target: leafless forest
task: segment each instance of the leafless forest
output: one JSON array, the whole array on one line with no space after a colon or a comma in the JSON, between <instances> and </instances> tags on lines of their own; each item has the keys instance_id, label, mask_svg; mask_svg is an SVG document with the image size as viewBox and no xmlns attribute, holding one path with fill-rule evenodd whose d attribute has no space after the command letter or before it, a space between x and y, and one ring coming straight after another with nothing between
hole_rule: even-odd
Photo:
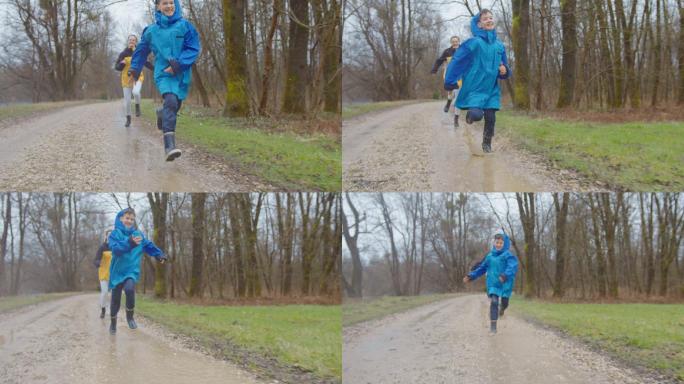
<instances>
[{"instance_id":1,"label":"leafless forest","mask_svg":"<svg viewBox=\"0 0 684 384\"><path fill-rule=\"evenodd\" d=\"M336 0L182 0L185 17L194 24L200 35L203 51L193 70L193 83L190 100L204 106L220 107L227 116L269 115L278 114L314 115L324 111L338 113L341 107L341 4ZM1 54L0 62L0 102L31 102L69 100L88 98L107 99L117 98L121 92L117 73L113 69L113 61L124 47L123 42L128 34L141 34L143 26L118 25L107 8L114 3L74 0L56 1L10 0L4 3L6 29L0 29ZM148 80L143 96L151 97L156 93ZM153 20L150 4L146 25Z\"/></svg>"},{"instance_id":2,"label":"leafless forest","mask_svg":"<svg viewBox=\"0 0 684 384\"><path fill-rule=\"evenodd\" d=\"M469 24L471 16L484 7L492 10L497 21L498 38L504 43L513 71L513 77L502 85L505 97L519 109L547 110L562 107L597 109L634 108L681 104L684 100L684 10L681 0L591 0L587 1L533 0L490 1L470 0L443 1L417 0L349 0L345 7L344 60L344 100L394 100L438 97L442 91L440 75L429 75L433 62L448 45L449 37L456 34L463 41L471 36Z\"/></svg>"},{"instance_id":3,"label":"leafless forest","mask_svg":"<svg viewBox=\"0 0 684 384\"><path fill-rule=\"evenodd\" d=\"M97 249L103 240L105 230L112 228L114 215L121 208L131 206L137 210L139 227L168 255L170 262L165 265L144 258L140 283L140 291L151 290L156 296L176 298L197 297L211 299L256 298L278 298L312 296L335 298L340 294L339 263L341 246L340 195L321 193L228 194L178 193L119 194L41 193L1 193L2 209L0 248L0 295L13 295L30 293L97 289L97 271L92 264Z\"/></svg>"},{"instance_id":4,"label":"leafless forest","mask_svg":"<svg viewBox=\"0 0 684 384\"><path fill-rule=\"evenodd\" d=\"M461 278L491 249L493 233L503 230L512 238L512 250L521 261L514 291L529 297L547 297L589 299L642 298L663 298L680 299L684 297L684 250L681 243L684 232L684 197L678 193L517 193L513 194L415 193L387 193L383 194L345 194L342 219L344 237L343 266L343 283L346 297L386 295L414 295L433 292L452 292L466 290Z\"/></svg>"}]
</instances>

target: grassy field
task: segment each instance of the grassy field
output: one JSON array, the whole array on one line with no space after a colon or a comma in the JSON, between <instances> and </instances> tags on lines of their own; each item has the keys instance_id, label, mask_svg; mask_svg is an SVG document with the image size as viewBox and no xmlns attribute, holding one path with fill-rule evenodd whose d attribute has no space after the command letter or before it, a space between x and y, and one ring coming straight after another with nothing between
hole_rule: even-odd
<instances>
[{"instance_id":1,"label":"grassy field","mask_svg":"<svg viewBox=\"0 0 684 384\"><path fill-rule=\"evenodd\" d=\"M0 298L0 313L8 312L19 308L36 304L47 301L60 299L77 293L65 292L67 293L62 293L40 294L34 295L12 296Z\"/></svg>"},{"instance_id":2,"label":"grassy field","mask_svg":"<svg viewBox=\"0 0 684 384\"><path fill-rule=\"evenodd\" d=\"M250 127L246 120L223 118L192 113L192 108L184 107L178 119L177 137L182 140L207 149L213 153L220 155L246 173L252 174L277 187L290 190L312 190L335 191L341 189L341 145L338 137L330 134L304 134L287 131L276 132ZM155 107L150 100L143 100L142 107L143 115L150 121L156 123Z\"/></svg>"},{"instance_id":3,"label":"grassy field","mask_svg":"<svg viewBox=\"0 0 684 384\"><path fill-rule=\"evenodd\" d=\"M599 180L611 186L627 190L642 191L678 191L684 189L684 155L681 149L684 145L684 137L680 134L684 129L684 122L653 122L607 123L562 121L546 118L533 118L512 112L503 111L497 114L497 127L513 140L532 152L540 154L549 159L558 167L573 169L590 179Z\"/></svg>"},{"instance_id":4,"label":"grassy field","mask_svg":"<svg viewBox=\"0 0 684 384\"><path fill-rule=\"evenodd\" d=\"M172 330L202 340L209 348L219 342L234 345L265 356L274 358L280 363L313 372L317 377L341 380L341 306L301 305L263 306L201 306L160 302L147 298L141 298L137 304L137 308L142 315L164 325Z\"/></svg>"},{"instance_id":5,"label":"grassy field","mask_svg":"<svg viewBox=\"0 0 684 384\"><path fill-rule=\"evenodd\" d=\"M680 380L684 380L684 304L569 304L551 303L514 299L510 307L513 312L559 329L583 341L600 348L626 361L673 375Z\"/></svg>"},{"instance_id":6,"label":"grassy field","mask_svg":"<svg viewBox=\"0 0 684 384\"><path fill-rule=\"evenodd\" d=\"M343 104L342 115L343 120L352 118L363 114L382 110L425 101L428 100L401 100L399 101L371 102L365 103Z\"/></svg>"},{"instance_id":7,"label":"grassy field","mask_svg":"<svg viewBox=\"0 0 684 384\"><path fill-rule=\"evenodd\" d=\"M39 113L82 104L84 104L88 101L66 101L62 102L47 102L31 104L32 103L14 104L0 106L0 121L8 119L12 119L25 117Z\"/></svg>"},{"instance_id":8,"label":"grassy field","mask_svg":"<svg viewBox=\"0 0 684 384\"><path fill-rule=\"evenodd\" d=\"M361 300L345 299L342 308L342 321L344 326L347 326L362 322L379 318L395 313L401 312L430 303L454 297L454 294L435 294L428 295L404 297L386 296Z\"/></svg>"}]
</instances>

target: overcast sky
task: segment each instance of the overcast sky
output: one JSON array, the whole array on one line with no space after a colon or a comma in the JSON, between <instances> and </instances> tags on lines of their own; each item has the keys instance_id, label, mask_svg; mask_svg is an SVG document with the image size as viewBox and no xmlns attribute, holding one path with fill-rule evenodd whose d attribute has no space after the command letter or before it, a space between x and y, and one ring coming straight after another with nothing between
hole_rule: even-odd
<instances>
[{"instance_id":1,"label":"overcast sky","mask_svg":"<svg viewBox=\"0 0 684 384\"><path fill-rule=\"evenodd\" d=\"M359 247L362 251L361 257L367 261L371 256L378 255L382 255L387 244L386 232L381 228L376 228L375 226L381 216L381 212L373 201L375 195L371 193L352 193L350 198L362 217L365 213L367 218L361 225L361 231L366 233L359 234ZM505 219L507 207L506 200L508 200L511 217L517 217L518 211L514 193L497 193L481 194L471 193L470 198L477 201L472 203L481 205L484 211L495 219L490 203L499 216ZM391 205L398 206L398 198L401 193L384 193L385 200ZM402 227L405 216L397 211L393 216L394 221L396 225ZM345 196L344 201L344 208L345 212L349 218L349 224L353 225L353 218ZM346 242L342 241L344 258L349 256ZM492 232L500 230L498 228L492 228ZM433 193L435 197L441 194Z\"/></svg>"}]
</instances>

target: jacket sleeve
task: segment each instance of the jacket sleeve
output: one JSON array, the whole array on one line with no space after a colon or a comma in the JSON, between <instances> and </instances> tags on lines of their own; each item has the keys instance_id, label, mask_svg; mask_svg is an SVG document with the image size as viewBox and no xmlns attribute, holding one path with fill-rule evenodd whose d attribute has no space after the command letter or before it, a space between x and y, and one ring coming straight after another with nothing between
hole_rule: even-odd
<instances>
[{"instance_id":1,"label":"jacket sleeve","mask_svg":"<svg viewBox=\"0 0 684 384\"><path fill-rule=\"evenodd\" d=\"M159 248L151 241L145 237L142 242L143 247L143 251L150 256L158 259L165 258L163 251Z\"/></svg>"},{"instance_id":2,"label":"jacket sleeve","mask_svg":"<svg viewBox=\"0 0 684 384\"><path fill-rule=\"evenodd\" d=\"M441 65L447 60L448 54L449 49L448 48L443 51L443 52L440 57L436 60L432 68L431 73L436 73Z\"/></svg>"},{"instance_id":3,"label":"jacket sleeve","mask_svg":"<svg viewBox=\"0 0 684 384\"><path fill-rule=\"evenodd\" d=\"M122 71L126 65L121 63L121 62L124 58L126 53L126 49L119 54L115 63L114 69L118 71Z\"/></svg>"},{"instance_id":4,"label":"jacket sleeve","mask_svg":"<svg viewBox=\"0 0 684 384\"><path fill-rule=\"evenodd\" d=\"M105 243L101 244L96 253L96 256L94 260L94 266L97 268L99 268L101 263L101 261L105 247Z\"/></svg>"},{"instance_id":5,"label":"jacket sleeve","mask_svg":"<svg viewBox=\"0 0 684 384\"><path fill-rule=\"evenodd\" d=\"M473 53L475 41L472 38L465 41L455 52L447 68L444 84L445 90L452 90L458 87L457 81L461 79L466 70L471 66L473 58Z\"/></svg>"},{"instance_id":6,"label":"jacket sleeve","mask_svg":"<svg viewBox=\"0 0 684 384\"><path fill-rule=\"evenodd\" d=\"M198 57L201 50L201 45L198 33L192 24L188 22L188 29L184 36L183 46L182 47L181 52L178 58L169 60L171 66L176 74L190 69Z\"/></svg>"},{"instance_id":7,"label":"jacket sleeve","mask_svg":"<svg viewBox=\"0 0 684 384\"><path fill-rule=\"evenodd\" d=\"M518 260L516 256L510 253L509 252L506 262L506 266L503 273L507 277L505 278L510 279L514 278L517 272L518 266Z\"/></svg>"},{"instance_id":8,"label":"jacket sleeve","mask_svg":"<svg viewBox=\"0 0 684 384\"><path fill-rule=\"evenodd\" d=\"M505 66L506 70L506 74L502 76L503 75L498 75L498 78L504 80L509 78L512 74L510 67L508 63L505 47L504 47L501 60L502 64Z\"/></svg>"},{"instance_id":9,"label":"jacket sleeve","mask_svg":"<svg viewBox=\"0 0 684 384\"><path fill-rule=\"evenodd\" d=\"M149 30L147 26L143 31L141 38L135 49L132 56L129 74L137 81L139 75L142 70L144 65L147 61L147 58L150 52L149 34L145 33Z\"/></svg>"},{"instance_id":10,"label":"jacket sleeve","mask_svg":"<svg viewBox=\"0 0 684 384\"><path fill-rule=\"evenodd\" d=\"M479 264L479 266L474 270L468 274L468 276L471 280L475 280L484 274L485 274L488 268L489 260L488 258L485 258L485 260Z\"/></svg>"},{"instance_id":11,"label":"jacket sleeve","mask_svg":"<svg viewBox=\"0 0 684 384\"><path fill-rule=\"evenodd\" d=\"M111 251L113 256L119 256L128 252L130 252L133 247L130 237L125 235L118 230L114 230L110 235L108 239L109 245Z\"/></svg>"}]
</instances>

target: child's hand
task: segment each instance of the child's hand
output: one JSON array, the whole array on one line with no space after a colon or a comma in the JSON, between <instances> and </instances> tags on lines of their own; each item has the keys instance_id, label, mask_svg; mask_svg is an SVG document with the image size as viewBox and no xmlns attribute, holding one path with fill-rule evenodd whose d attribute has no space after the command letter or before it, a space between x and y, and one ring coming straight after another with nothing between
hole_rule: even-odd
<instances>
[{"instance_id":1,"label":"child's hand","mask_svg":"<svg viewBox=\"0 0 684 384\"><path fill-rule=\"evenodd\" d=\"M463 279L464 284L465 283L468 283L470 281L470 277L466 275Z\"/></svg>"},{"instance_id":2,"label":"child's hand","mask_svg":"<svg viewBox=\"0 0 684 384\"><path fill-rule=\"evenodd\" d=\"M142 238L141 236L134 236L136 237L132 237L133 242L137 245L141 244Z\"/></svg>"},{"instance_id":3,"label":"child's hand","mask_svg":"<svg viewBox=\"0 0 684 384\"><path fill-rule=\"evenodd\" d=\"M506 275L502 274L499 277L499 279L501 283L505 283L507 279Z\"/></svg>"},{"instance_id":4,"label":"child's hand","mask_svg":"<svg viewBox=\"0 0 684 384\"><path fill-rule=\"evenodd\" d=\"M165 70L164 68L164 72L168 73L173 75L174 73L174 72L171 66L167 67Z\"/></svg>"},{"instance_id":5,"label":"child's hand","mask_svg":"<svg viewBox=\"0 0 684 384\"><path fill-rule=\"evenodd\" d=\"M500 64L499 69L499 73L501 76L505 75L507 71L505 66L502 64Z\"/></svg>"}]
</instances>

